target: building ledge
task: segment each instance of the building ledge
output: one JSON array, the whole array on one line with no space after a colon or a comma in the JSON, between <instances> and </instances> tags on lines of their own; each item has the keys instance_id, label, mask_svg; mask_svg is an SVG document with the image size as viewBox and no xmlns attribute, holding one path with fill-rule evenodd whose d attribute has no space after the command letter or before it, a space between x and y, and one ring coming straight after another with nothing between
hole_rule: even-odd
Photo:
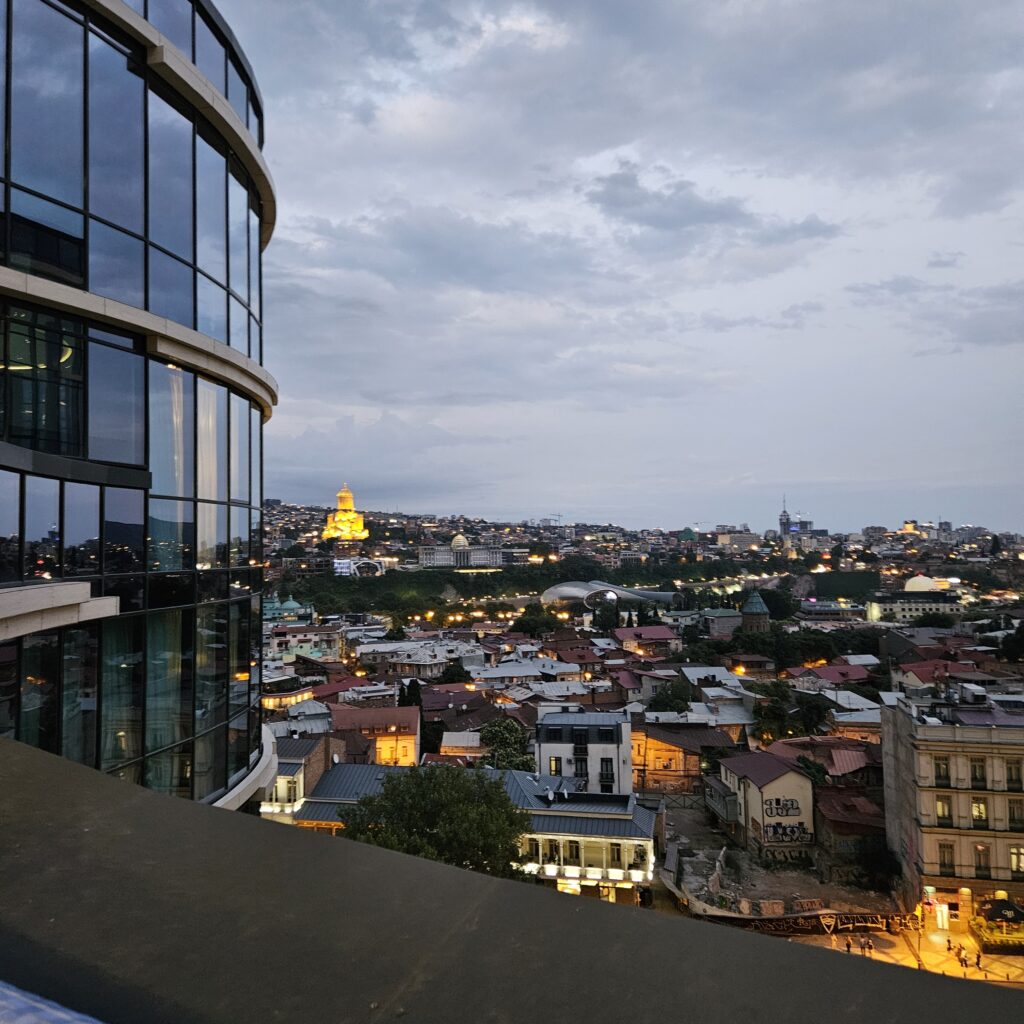
<instances>
[{"instance_id":1,"label":"building ledge","mask_svg":"<svg viewBox=\"0 0 1024 1024\"><path fill-rule=\"evenodd\" d=\"M109 1024L229 1024L246 1020L304 1024L558 1020L660 1022L691 1007L704 1024L766 1019L854 1024L869 1019L904 1024L952 1019L1018 1019L1021 993L909 970L734 929L552 892L550 887L500 880L364 845L156 794L10 740L0 739L0 775L4 784L0 879L0 979ZM455 964L461 980L455 1004L449 998ZM714 970L680 970L680 964L714 964Z\"/></svg>"},{"instance_id":2,"label":"building ledge","mask_svg":"<svg viewBox=\"0 0 1024 1024\"><path fill-rule=\"evenodd\" d=\"M119 597L91 597L91 584L85 582L42 582L0 589L0 643L45 630L77 624L117 615L119 611Z\"/></svg>"},{"instance_id":3,"label":"building ledge","mask_svg":"<svg viewBox=\"0 0 1024 1024\"><path fill-rule=\"evenodd\" d=\"M275 736L267 726L263 725L261 729L261 747L259 761L233 788L213 803L215 807L230 810L236 810L243 806L260 791L264 790L275 782L278 769L278 762Z\"/></svg>"}]
</instances>

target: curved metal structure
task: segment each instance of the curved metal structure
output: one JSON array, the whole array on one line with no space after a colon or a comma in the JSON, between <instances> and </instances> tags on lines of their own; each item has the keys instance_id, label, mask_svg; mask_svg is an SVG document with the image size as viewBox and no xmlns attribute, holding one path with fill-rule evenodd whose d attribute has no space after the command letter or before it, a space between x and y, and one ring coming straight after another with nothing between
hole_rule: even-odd
<instances>
[{"instance_id":1,"label":"curved metal structure","mask_svg":"<svg viewBox=\"0 0 1024 1024\"><path fill-rule=\"evenodd\" d=\"M600 581L570 581L550 587L540 596L541 603L546 605L566 601L581 601L588 607L592 608L604 601L613 600L624 602L639 603L647 602L669 604L678 596L675 592L664 592L627 588Z\"/></svg>"}]
</instances>

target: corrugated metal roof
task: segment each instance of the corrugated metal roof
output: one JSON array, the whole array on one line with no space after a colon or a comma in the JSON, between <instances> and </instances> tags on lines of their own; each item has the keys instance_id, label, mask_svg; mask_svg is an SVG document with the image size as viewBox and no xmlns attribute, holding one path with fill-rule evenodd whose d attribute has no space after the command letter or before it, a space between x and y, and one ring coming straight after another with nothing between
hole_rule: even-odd
<instances>
[{"instance_id":1,"label":"corrugated metal roof","mask_svg":"<svg viewBox=\"0 0 1024 1024\"><path fill-rule=\"evenodd\" d=\"M305 738L301 737L297 738L288 736L277 739L277 752L279 760L302 760L311 754L317 747L320 741L316 739Z\"/></svg>"},{"instance_id":2,"label":"corrugated metal roof","mask_svg":"<svg viewBox=\"0 0 1024 1024\"><path fill-rule=\"evenodd\" d=\"M303 770L304 766L302 762L279 762L277 776L294 776L298 774Z\"/></svg>"},{"instance_id":3,"label":"corrugated metal roof","mask_svg":"<svg viewBox=\"0 0 1024 1024\"><path fill-rule=\"evenodd\" d=\"M312 802L308 800L303 803L300 809L293 813L293 820L304 822L329 822L338 823L340 819L340 814L345 805L336 803L324 802Z\"/></svg>"},{"instance_id":4,"label":"corrugated metal roof","mask_svg":"<svg viewBox=\"0 0 1024 1024\"><path fill-rule=\"evenodd\" d=\"M348 803L356 803L362 796L375 795L380 792L384 778L389 774L405 772L407 768L384 765L350 764L335 765L322 776L311 795L314 800L335 800Z\"/></svg>"},{"instance_id":5,"label":"corrugated metal roof","mask_svg":"<svg viewBox=\"0 0 1024 1024\"><path fill-rule=\"evenodd\" d=\"M532 830L539 834L549 834L648 839L653 838L655 812L643 807L637 807L632 818L536 814L532 814Z\"/></svg>"}]
</instances>

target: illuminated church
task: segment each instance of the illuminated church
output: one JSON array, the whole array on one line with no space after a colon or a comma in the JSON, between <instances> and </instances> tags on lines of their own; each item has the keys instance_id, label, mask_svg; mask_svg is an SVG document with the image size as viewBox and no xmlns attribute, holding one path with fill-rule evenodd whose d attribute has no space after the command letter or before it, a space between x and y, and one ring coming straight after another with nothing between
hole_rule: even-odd
<instances>
[{"instance_id":1,"label":"illuminated church","mask_svg":"<svg viewBox=\"0 0 1024 1024\"><path fill-rule=\"evenodd\" d=\"M336 540L344 542L360 541L368 538L369 532L364 526L363 516L355 511L353 494L346 483L337 494L337 510L328 515L327 524L322 535L323 540Z\"/></svg>"}]
</instances>

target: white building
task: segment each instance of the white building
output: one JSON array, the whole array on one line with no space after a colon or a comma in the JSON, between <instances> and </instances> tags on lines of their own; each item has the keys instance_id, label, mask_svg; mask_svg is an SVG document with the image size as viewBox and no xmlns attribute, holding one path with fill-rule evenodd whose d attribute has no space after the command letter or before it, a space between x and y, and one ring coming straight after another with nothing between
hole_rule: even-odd
<instances>
[{"instance_id":1,"label":"white building","mask_svg":"<svg viewBox=\"0 0 1024 1024\"><path fill-rule=\"evenodd\" d=\"M577 711L547 713L538 721L536 731L536 754L539 772L554 776L572 776L586 792L625 795L632 793L631 732L629 718L621 714Z\"/></svg>"}]
</instances>

